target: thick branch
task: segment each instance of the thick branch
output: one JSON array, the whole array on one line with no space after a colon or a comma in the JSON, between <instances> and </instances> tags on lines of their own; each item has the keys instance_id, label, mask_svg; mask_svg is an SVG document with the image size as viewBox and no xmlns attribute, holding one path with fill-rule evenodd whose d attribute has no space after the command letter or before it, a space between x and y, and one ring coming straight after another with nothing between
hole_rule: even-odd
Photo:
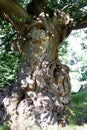
<instances>
[{"instance_id":1,"label":"thick branch","mask_svg":"<svg viewBox=\"0 0 87 130\"><path fill-rule=\"evenodd\" d=\"M77 29L86 28L87 26L87 15L84 17L83 17L79 20L75 22L75 27L74 25L73 29Z\"/></svg>"},{"instance_id":2,"label":"thick branch","mask_svg":"<svg viewBox=\"0 0 87 130\"><path fill-rule=\"evenodd\" d=\"M28 14L16 0L0 0L0 13L1 17L2 17L10 22L16 29L19 33L23 32L23 31L25 27L26 20L28 19L28 21L31 20L29 15Z\"/></svg>"}]
</instances>

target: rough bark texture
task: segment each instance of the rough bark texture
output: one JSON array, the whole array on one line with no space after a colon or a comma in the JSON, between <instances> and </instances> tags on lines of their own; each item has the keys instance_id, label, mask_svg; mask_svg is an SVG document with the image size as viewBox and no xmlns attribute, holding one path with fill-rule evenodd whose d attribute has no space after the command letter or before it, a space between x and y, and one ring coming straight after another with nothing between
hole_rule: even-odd
<instances>
[{"instance_id":1,"label":"rough bark texture","mask_svg":"<svg viewBox=\"0 0 87 130\"><path fill-rule=\"evenodd\" d=\"M5 90L5 97L3 101L3 102L8 119L11 120L12 130L31 130L42 129L46 130L48 129L57 130L58 128L58 123L59 115L64 113L65 109L68 104L70 100L70 91L71 89L69 75L69 68L65 65L61 64L59 60L54 56L56 56L55 51L57 49L53 50L52 50L51 46L50 48L48 47L51 43L53 40L49 42L49 38L45 35L49 35L44 32L44 30L40 29L33 28L30 33L32 38L28 38L32 40L25 41L27 42L22 44L24 44L24 46L22 52L24 61L21 66L18 74L18 78L17 82ZM8 94L7 92L8 89Z\"/></svg>"},{"instance_id":2,"label":"rough bark texture","mask_svg":"<svg viewBox=\"0 0 87 130\"><path fill-rule=\"evenodd\" d=\"M57 50L59 43L63 41L65 37L67 37L71 30L72 26L72 19L70 19L69 15L68 15L63 12L62 12L55 10L54 13L53 17L50 18L48 14L44 13L45 12L40 13L39 18L35 20L30 24L27 27L26 34L21 37L21 35L18 40L17 38L17 43L15 40L14 46L13 44L15 50L19 51L22 57L22 63L19 70L18 75L17 81L13 84L10 86L5 88L1 94L0 103L1 103L0 108L0 113L3 115L3 119L9 121L12 130L42 130L40 129L47 130L58 130L58 120L60 119L60 115L62 115L65 111L68 104L70 100L70 94L71 88L69 76L69 68L65 65L61 64L59 60L58 59L58 50Z\"/></svg>"},{"instance_id":3,"label":"rough bark texture","mask_svg":"<svg viewBox=\"0 0 87 130\"><path fill-rule=\"evenodd\" d=\"M57 59L55 64L55 62L54 62L50 64L46 61L41 62L43 63L37 65L33 72L32 73L32 68L29 64L25 62L23 63L19 72L18 82L9 87L8 91L7 93L7 88L5 91L4 89L5 95L5 97L3 101L6 113L7 119L11 121L10 123L11 123L12 130L24 130L28 129L29 130L44 129L48 130L46 129L58 130L58 120L60 119L60 115L63 115L68 104L70 100L70 89L71 91L69 75L69 69L66 65L62 65Z\"/></svg>"}]
</instances>

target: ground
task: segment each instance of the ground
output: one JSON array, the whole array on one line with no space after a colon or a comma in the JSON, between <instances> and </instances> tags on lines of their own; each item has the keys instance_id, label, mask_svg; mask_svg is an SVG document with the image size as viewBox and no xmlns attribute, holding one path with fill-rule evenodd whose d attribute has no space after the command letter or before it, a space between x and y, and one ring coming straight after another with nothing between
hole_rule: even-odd
<instances>
[{"instance_id":1,"label":"ground","mask_svg":"<svg viewBox=\"0 0 87 130\"><path fill-rule=\"evenodd\" d=\"M87 130L87 124L85 124L81 126L75 126L77 125L70 126L70 125L65 127L61 127L60 125L59 130Z\"/></svg>"},{"instance_id":2,"label":"ground","mask_svg":"<svg viewBox=\"0 0 87 130\"><path fill-rule=\"evenodd\" d=\"M68 115L69 125L64 126L66 127L61 127L61 125L59 126L59 130L87 130L87 90L85 91L79 92L75 94L71 95L71 102L70 106L68 110Z\"/></svg>"}]
</instances>

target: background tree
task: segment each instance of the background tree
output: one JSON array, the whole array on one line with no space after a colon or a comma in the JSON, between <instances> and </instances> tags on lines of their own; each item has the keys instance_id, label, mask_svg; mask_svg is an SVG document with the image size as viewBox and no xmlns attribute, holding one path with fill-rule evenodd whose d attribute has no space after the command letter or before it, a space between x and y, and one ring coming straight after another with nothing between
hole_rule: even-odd
<instances>
[{"instance_id":1,"label":"background tree","mask_svg":"<svg viewBox=\"0 0 87 130\"><path fill-rule=\"evenodd\" d=\"M84 42L80 45L82 45L82 53L83 51L82 56L82 61L81 74L82 74L81 81L87 81L86 73L87 73L86 65L87 59L87 55L86 57L87 53L87 46L85 42L86 42L87 38L87 36L86 36L84 37L83 38ZM87 34L87 30L83 31L86 33L84 34Z\"/></svg>"},{"instance_id":2,"label":"background tree","mask_svg":"<svg viewBox=\"0 0 87 130\"><path fill-rule=\"evenodd\" d=\"M86 63L87 59L86 61L87 57L86 59L87 51L86 53L87 48L86 43L86 36L85 38L86 34L86 29L81 30L73 31L70 36L69 39L71 42L70 41L69 45L67 49L68 51L67 55L70 57L68 59L65 57L67 59L67 63L69 66L71 70L70 74L72 87L72 91L76 92L79 91L80 88L82 88L81 86L83 86L83 89L81 90L84 90L87 85L86 72ZM78 44L79 42L79 46ZM71 41L72 40L74 41Z\"/></svg>"},{"instance_id":3,"label":"background tree","mask_svg":"<svg viewBox=\"0 0 87 130\"><path fill-rule=\"evenodd\" d=\"M61 64L58 58L58 47L63 41L66 37L68 37L72 30L75 29L85 28L87 25L87 16L85 7L87 3L86 0L73 1L63 0L58 1L54 0L46 1L48 0L33 0L29 3L27 3L27 9L25 10L18 1L14 0L0 0L0 16L11 23L14 28L15 32L13 40L12 45L15 51L19 52L21 59L21 64L17 73L17 77L16 81L9 86L4 88L1 93L0 104L0 112L4 120L8 120L11 125L12 130L40 129L44 129L49 130L47 129L58 130L58 125L59 115L62 115L66 107L70 100L70 94L71 88L69 76L69 67L63 64ZM6 48L7 50L9 43Z\"/></svg>"}]
</instances>

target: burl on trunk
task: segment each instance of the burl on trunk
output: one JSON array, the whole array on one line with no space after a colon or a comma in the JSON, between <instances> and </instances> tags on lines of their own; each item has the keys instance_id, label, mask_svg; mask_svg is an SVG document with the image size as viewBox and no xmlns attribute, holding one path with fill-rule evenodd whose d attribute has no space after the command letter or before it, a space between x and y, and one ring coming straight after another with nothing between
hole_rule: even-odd
<instances>
[{"instance_id":1,"label":"burl on trunk","mask_svg":"<svg viewBox=\"0 0 87 130\"><path fill-rule=\"evenodd\" d=\"M22 63L19 70L17 74L18 77L16 82L10 86L5 88L3 91L3 94L0 102L2 102L2 107L4 106L5 115L5 119L9 121L12 130L42 130L40 129L47 130L58 130L58 121L60 117L64 112L70 100L70 94L71 88L69 74L69 67L63 64L61 64L58 58L58 47L59 43L63 41L65 37L67 37L71 30L72 24L72 19L70 19L69 15L66 14L57 10L54 10L53 16L50 17L48 13L42 12L40 13L38 18L33 20L33 21L25 26L25 33L16 40L18 41L14 43L14 48L18 51L20 52L22 59Z\"/></svg>"}]
</instances>

